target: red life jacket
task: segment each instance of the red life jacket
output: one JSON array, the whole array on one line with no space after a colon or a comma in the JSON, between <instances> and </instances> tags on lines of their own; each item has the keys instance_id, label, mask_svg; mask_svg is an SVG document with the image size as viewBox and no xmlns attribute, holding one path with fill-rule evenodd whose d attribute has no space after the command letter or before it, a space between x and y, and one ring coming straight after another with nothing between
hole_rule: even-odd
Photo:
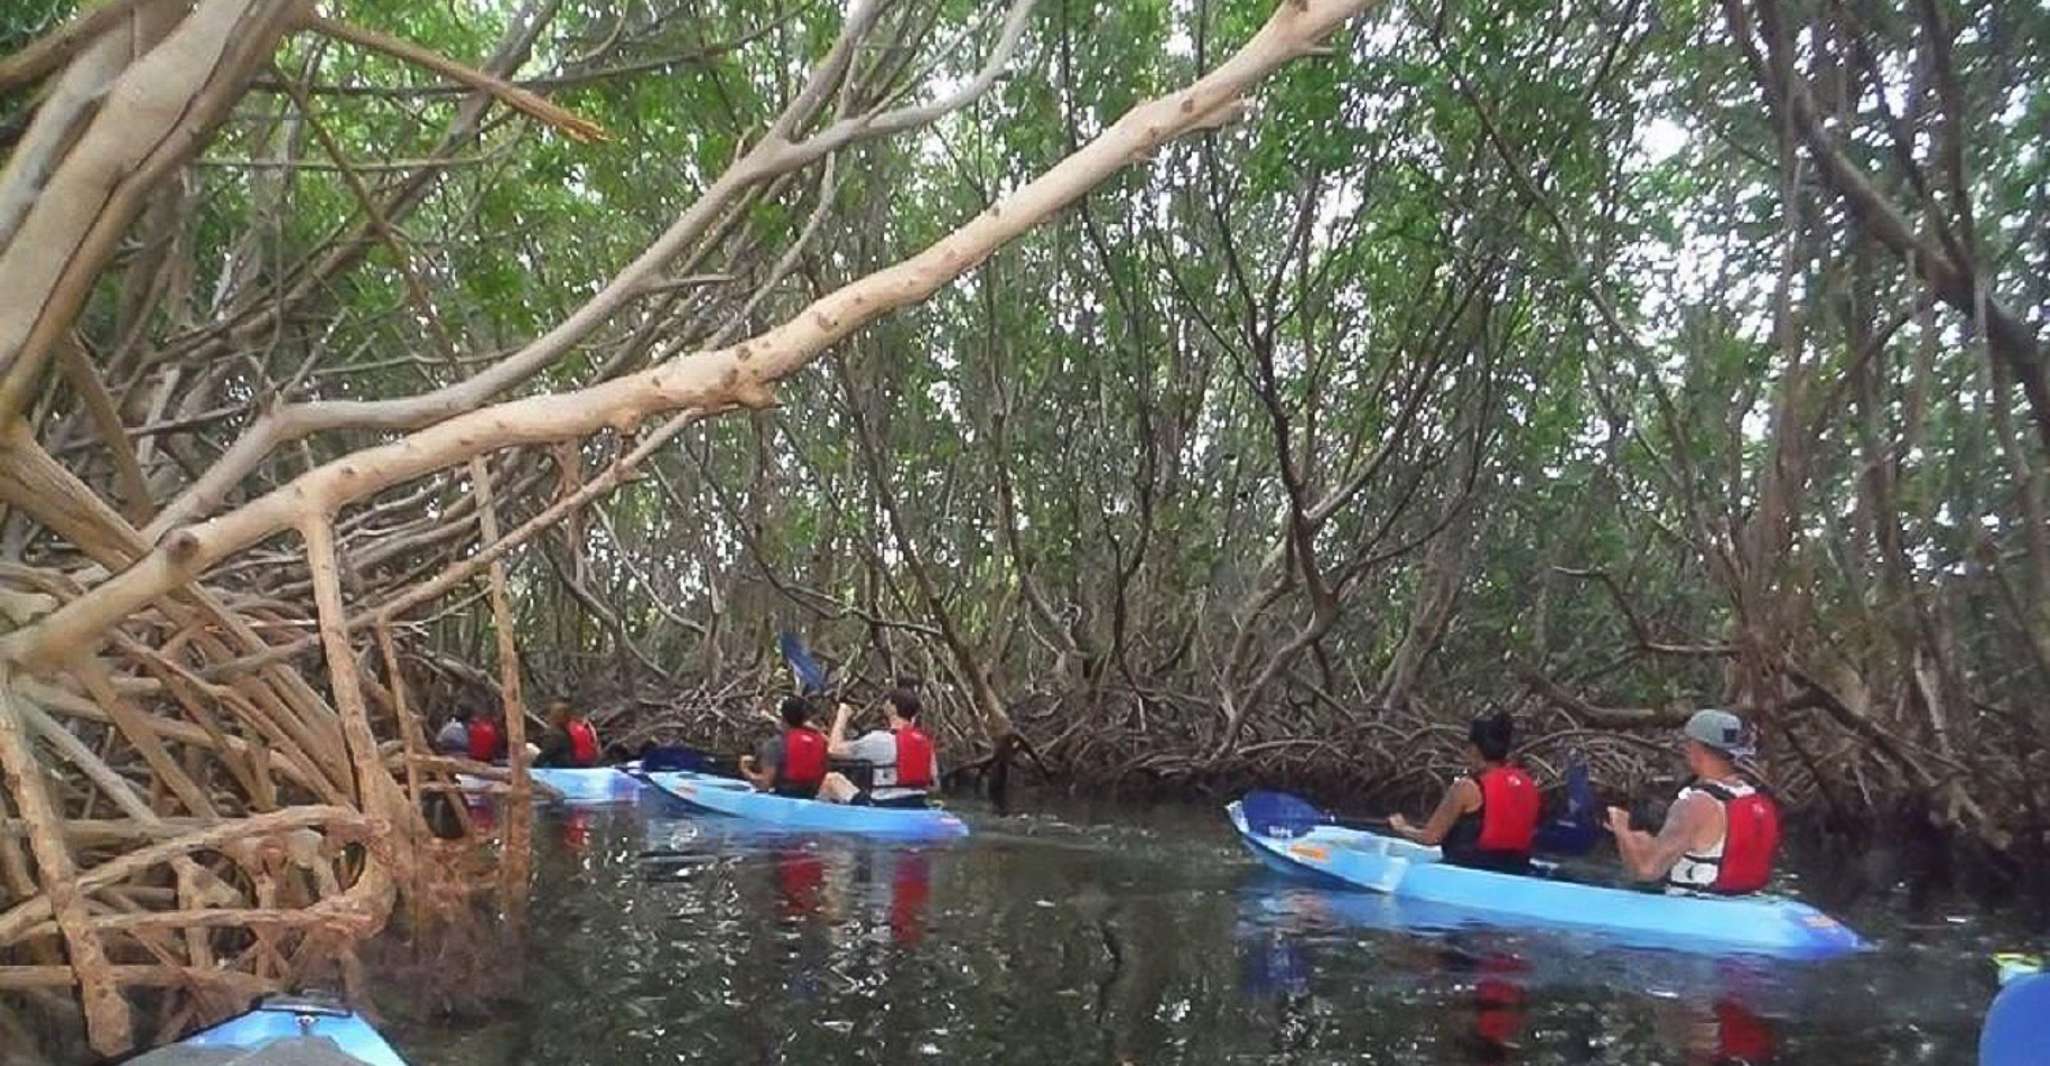
<instances>
[{"instance_id":1,"label":"red life jacket","mask_svg":"<svg viewBox=\"0 0 2050 1066\"><path fill-rule=\"evenodd\" d=\"M481 762L493 762L498 756L501 743L497 725L489 719L480 719L470 722L468 730L468 754L471 759Z\"/></svg>"},{"instance_id":2,"label":"red life jacket","mask_svg":"<svg viewBox=\"0 0 2050 1066\"><path fill-rule=\"evenodd\" d=\"M595 767L598 763L600 754L598 740L594 727L585 719L572 719L565 723L565 729L568 737L572 764L579 767Z\"/></svg>"},{"instance_id":3,"label":"red life jacket","mask_svg":"<svg viewBox=\"0 0 2050 1066\"><path fill-rule=\"evenodd\" d=\"M908 789L929 789L934 785L932 771L934 756L934 746L930 737L915 725L908 724L895 732L896 756L894 787Z\"/></svg>"},{"instance_id":4,"label":"red life jacket","mask_svg":"<svg viewBox=\"0 0 2050 1066\"><path fill-rule=\"evenodd\" d=\"M785 729L782 740L782 763L777 769L777 785L797 788L816 787L823 779L828 769L828 752L826 738L817 730L806 727Z\"/></svg>"},{"instance_id":5,"label":"red life jacket","mask_svg":"<svg viewBox=\"0 0 2050 1066\"><path fill-rule=\"evenodd\" d=\"M1541 798L1535 783L1521 767L1505 764L1488 769L1476 778L1483 795L1481 829L1475 846L1479 851L1529 854L1540 816Z\"/></svg>"},{"instance_id":6,"label":"red life jacket","mask_svg":"<svg viewBox=\"0 0 2050 1066\"><path fill-rule=\"evenodd\" d=\"M1725 817L1726 834L1716 880L1709 887L1711 892L1734 895L1759 891L1769 880L1781 832L1777 806L1767 795L1748 786L1735 789L1717 782L1706 781L1693 786L1722 804Z\"/></svg>"}]
</instances>

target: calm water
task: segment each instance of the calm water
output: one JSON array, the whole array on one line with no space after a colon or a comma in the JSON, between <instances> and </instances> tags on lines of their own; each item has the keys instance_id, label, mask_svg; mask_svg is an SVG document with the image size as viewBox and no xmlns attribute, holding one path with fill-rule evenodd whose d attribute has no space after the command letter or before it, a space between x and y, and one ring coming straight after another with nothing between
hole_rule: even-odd
<instances>
[{"instance_id":1,"label":"calm water","mask_svg":"<svg viewBox=\"0 0 2050 1066\"><path fill-rule=\"evenodd\" d=\"M1976 917L1914 927L1888 921L1885 903L1841 916L1887 946L1873 955L1823 964L1741 962L1609 949L1565 936L1407 930L1381 898L1309 888L1263 873L1218 817L1196 809L1076 808L1008 818L967 810L977 835L957 846L909 848L845 838L770 836L649 797L638 806L548 814L540 824L536 927L550 934L530 946L522 1009L495 1024L394 1022L394 1041L419 1065L735 1063L1716 1063L1970 1063L1993 979L1984 952L2005 944Z\"/></svg>"}]
</instances>

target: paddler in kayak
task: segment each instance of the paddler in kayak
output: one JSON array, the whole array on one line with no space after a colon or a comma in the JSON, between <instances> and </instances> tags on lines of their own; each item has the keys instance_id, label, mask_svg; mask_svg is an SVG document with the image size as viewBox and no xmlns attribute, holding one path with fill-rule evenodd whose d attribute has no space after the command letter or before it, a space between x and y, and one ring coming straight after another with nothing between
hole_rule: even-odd
<instances>
[{"instance_id":1,"label":"paddler in kayak","mask_svg":"<svg viewBox=\"0 0 2050 1066\"><path fill-rule=\"evenodd\" d=\"M739 772L758 790L795 798L814 799L828 771L827 738L809 723L814 709L804 697L794 695L784 699L778 711L784 728L780 734L763 742L754 755L743 755L739 760Z\"/></svg>"},{"instance_id":2,"label":"paddler in kayak","mask_svg":"<svg viewBox=\"0 0 2050 1066\"><path fill-rule=\"evenodd\" d=\"M1419 844L1441 846L1445 860L1457 865L1508 873L1526 873L1542 806L1539 789L1526 771L1508 760L1514 737L1514 721L1506 710L1473 718L1465 754L1470 773L1453 781L1425 825L1414 826L1398 813L1389 820L1392 831Z\"/></svg>"},{"instance_id":3,"label":"paddler in kayak","mask_svg":"<svg viewBox=\"0 0 2050 1066\"><path fill-rule=\"evenodd\" d=\"M499 723L500 713L487 708L474 712L469 722L466 737L468 746L467 755L474 761L485 763L494 763L504 755L503 738Z\"/></svg>"},{"instance_id":4,"label":"paddler in kayak","mask_svg":"<svg viewBox=\"0 0 2050 1066\"><path fill-rule=\"evenodd\" d=\"M831 802L873 806L922 808L928 805L928 794L938 781L937 749L929 736L916 724L921 708L917 697L910 690L897 688L885 695L886 729L872 731L852 741L844 739L853 709L845 703L839 705L827 740L830 757L863 761L873 768L872 785L867 789L858 788L845 776L836 772L826 774L817 798Z\"/></svg>"},{"instance_id":5,"label":"paddler in kayak","mask_svg":"<svg viewBox=\"0 0 2050 1066\"><path fill-rule=\"evenodd\" d=\"M542 741L534 765L541 767L568 768L589 768L599 765L600 749L595 728L585 715L565 699L555 699L547 707L548 731Z\"/></svg>"},{"instance_id":6,"label":"paddler in kayak","mask_svg":"<svg viewBox=\"0 0 2050 1066\"><path fill-rule=\"evenodd\" d=\"M1737 759L1750 753L1744 741L1744 724L1737 715L1720 709L1703 709L1691 716L1683 731L1684 754L1695 781L1681 790L1657 836L1631 827L1626 809L1609 807L1609 822L1626 874L1639 881L1664 881L1670 891L1739 895L1761 890L1769 880L1780 835L1777 806L1738 772Z\"/></svg>"}]
</instances>

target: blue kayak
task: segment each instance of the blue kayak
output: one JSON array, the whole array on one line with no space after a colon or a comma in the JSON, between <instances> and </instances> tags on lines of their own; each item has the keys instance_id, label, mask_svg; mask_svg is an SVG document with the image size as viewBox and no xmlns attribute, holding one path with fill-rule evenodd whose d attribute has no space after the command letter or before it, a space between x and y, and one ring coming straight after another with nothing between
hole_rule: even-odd
<instances>
[{"instance_id":1,"label":"blue kayak","mask_svg":"<svg viewBox=\"0 0 2050 1066\"><path fill-rule=\"evenodd\" d=\"M537 788L536 796L546 802L561 802L574 807L634 802L642 787L638 778L616 767L574 768L550 768L536 767L529 770L533 782L552 789L562 797L558 800ZM457 777L458 784L473 793L502 794L507 786L505 782L460 773Z\"/></svg>"},{"instance_id":2,"label":"blue kayak","mask_svg":"<svg viewBox=\"0 0 2050 1066\"><path fill-rule=\"evenodd\" d=\"M677 771L645 774L646 780L662 792L698 809L788 830L852 833L908 840L944 840L968 836L969 827L953 814L937 808L918 809L857 806L778 796L756 790L747 782L698 773Z\"/></svg>"},{"instance_id":3,"label":"blue kayak","mask_svg":"<svg viewBox=\"0 0 2050 1066\"><path fill-rule=\"evenodd\" d=\"M1978 1055L1979 1066L2041 1066L2050 1048L2050 973L2002 965L2002 988L1990 1008L1982 1029Z\"/></svg>"},{"instance_id":4,"label":"blue kayak","mask_svg":"<svg viewBox=\"0 0 2050 1066\"><path fill-rule=\"evenodd\" d=\"M1281 872L1381 892L1400 899L1441 905L1473 924L1586 932L1626 945L1722 954L1752 954L1801 959L1828 958L1863 950L1867 945L1854 931L1803 902L1766 894L1731 898L1657 893L1471 869L1445 863L1439 849L1363 831L1321 824L1297 835L1265 834L1252 831L1236 801L1226 811L1245 842L1264 863Z\"/></svg>"},{"instance_id":5,"label":"blue kayak","mask_svg":"<svg viewBox=\"0 0 2050 1066\"><path fill-rule=\"evenodd\" d=\"M406 1066L405 1062L365 1019L342 1005L316 997L269 996L250 1011L192 1035L171 1045L129 1061L136 1066L149 1066L157 1061L186 1063L205 1061L205 1051L252 1053L269 1049L278 1055L281 1062L294 1061L294 1050L331 1046L366 1066Z\"/></svg>"},{"instance_id":6,"label":"blue kayak","mask_svg":"<svg viewBox=\"0 0 2050 1066\"><path fill-rule=\"evenodd\" d=\"M586 805L634 802L642 788L639 779L614 767L589 768L535 768L530 771L534 780L555 789L563 795L563 802L574 805Z\"/></svg>"}]
</instances>

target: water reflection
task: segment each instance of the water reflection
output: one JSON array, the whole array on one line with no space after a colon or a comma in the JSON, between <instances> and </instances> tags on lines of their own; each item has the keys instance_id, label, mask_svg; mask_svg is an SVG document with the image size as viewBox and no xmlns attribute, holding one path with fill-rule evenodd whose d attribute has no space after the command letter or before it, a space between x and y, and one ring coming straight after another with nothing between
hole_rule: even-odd
<instances>
[{"instance_id":1,"label":"water reflection","mask_svg":"<svg viewBox=\"0 0 2050 1066\"><path fill-rule=\"evenodd\" d=\"M1550 999L1566 1005L1585 998L1591 985L1628 989L1644 994L1659 1044L1679 1052L1689 1066L1776 1062L1776 1012L1798 1009L1799 991L1816 970L1767 960L1622 950L1548 935L1523 936L1449 921L1435 909L1375 895L1308 887L1262 873L1244 891L1239 932L1245 961L1244 986L1249 995L1285 1002L1312 995L1319 975L1345 968L1322 953L1356 954L1369 947L1389 970L1457 992L1445 1002L1445 1013L1463 1016L1470 1061L1489 1063L1533 1061L1523 1054L1534 1008ZM1347 934L1363 931L1400 937L1364 945Z\"/></svg>"},{"instance_id":2,"label":"water reflection","mask_svg":"<svg viewBox=\"0 0 2050 1066\"><path fill-rule=\"evenodd\" d=\"M1323 890L1259 873L1217 818L1119 809L1094 822L1038 816L975 819L977 835L958 845L919 849L846 837L779 834L655 801L635 807L559 812L544 819L526 1002L489 1033L416 1023L394 1034L418 1066L712 1062L1293 1063L1779 1063L1784 1065L1966 1062L1988 992L1969 986L1953 956L1926 950L1808 967L1616 948L1585 939L1473 927L1373 894Z\"/></svg>"}]
</instances>

